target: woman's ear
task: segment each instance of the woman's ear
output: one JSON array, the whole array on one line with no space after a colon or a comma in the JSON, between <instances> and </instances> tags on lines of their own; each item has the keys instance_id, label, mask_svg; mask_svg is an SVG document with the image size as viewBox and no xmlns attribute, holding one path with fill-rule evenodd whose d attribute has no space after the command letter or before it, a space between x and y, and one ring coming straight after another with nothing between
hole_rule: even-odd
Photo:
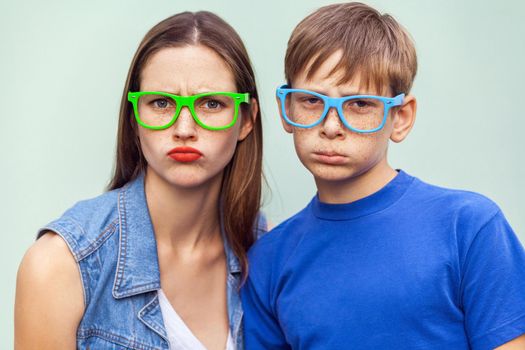
<instances>
[{"instance_id":1,"label":"woman's ear","mask_svg":"<svg viewBox=\"0 0 525 350\"><path fill-rule=\"evenodd\" d=\"M250 103L250 107L249 111L246 115L242 115L242 123L240 131L238 138L238 142L244 140L250 133L253 129L257 116L259 109L257 100L255 98L251 98Z\"/></svg>"},{"instance_id":2,"label":"woman's ear","mask_svg":"<svg viewBox=\"0 0 525 350\"><path fill-rule=\"evenodd\" d=\"M417 105L416 98L411 95L407 95L404 99L403 103L395 112L393 118L393 126L390 138L393 142L399 143L405 139L411 130L415 122L416 116Z\"/></svg>"},{"instance_id":3,"label":"woman's ear","mask_svg":"<svg viewBox=\"0 0 525 350\"><path fill-rule=\"evenodd\" d=\"M283 116L282 109L282 103L280 98L276 97L276 99L278 106L279 113L282 125L285 131L289 133L293 133L293 127L287 123L286 122Z\"/></svg>"}]
</instances>

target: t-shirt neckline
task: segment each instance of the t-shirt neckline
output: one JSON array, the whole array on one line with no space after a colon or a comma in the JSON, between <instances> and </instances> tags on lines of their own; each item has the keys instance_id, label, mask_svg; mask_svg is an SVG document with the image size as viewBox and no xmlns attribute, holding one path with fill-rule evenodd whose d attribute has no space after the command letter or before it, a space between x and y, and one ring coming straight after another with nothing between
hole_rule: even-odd
<instances>
[{"instance_id":1,"label":"t-shirt neckline","mask_svg":"<svg viewBox=\"0 0 525 350\"><path fill-rule=\"evenodd\" d=\"M340 204L332 204L321 202L318 194L313 198L310 205L315 216L321 219L332 220L349 220L364 216L380 211L389 207L397 201L406 191L414 179L414 178L402 170L398 170L398 174L387 184L382 188L376 192L368 196L353 202Z\"/></svg>"}]
</instances>

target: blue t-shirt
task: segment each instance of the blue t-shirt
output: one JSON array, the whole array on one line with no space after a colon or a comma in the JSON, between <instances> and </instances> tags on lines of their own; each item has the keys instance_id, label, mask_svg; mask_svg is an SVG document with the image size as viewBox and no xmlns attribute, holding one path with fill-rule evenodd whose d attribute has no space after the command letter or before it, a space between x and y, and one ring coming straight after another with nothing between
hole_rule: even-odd
<instances>
[{"instance_id":1,"label":"blue t-shirt","mask_svg":"<svg viewBox=\"0 0 525 350\"><path fill-rule=\"evenodd\" d=\"M270 349L492 349L525 333L525 251L497 205L479 194L441 188L427 184L401 171L388 185L370 196L348 204L325 204L315 196L306 208L280 225L256 243L249 254L250 268L249 277L242 291L244 314L245 343L247 350Z\"/></svg>"}]
</instances>

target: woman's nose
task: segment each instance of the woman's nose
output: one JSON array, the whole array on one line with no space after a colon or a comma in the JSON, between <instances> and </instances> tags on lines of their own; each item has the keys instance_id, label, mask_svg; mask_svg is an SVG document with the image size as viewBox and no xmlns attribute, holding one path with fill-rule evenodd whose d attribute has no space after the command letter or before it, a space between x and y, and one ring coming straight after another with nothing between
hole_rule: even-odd
<instances>
[{"instance_id":1,"label":"woman's nose","mask_svg":"<svg viewBox=\"0 0 525 350\"><path fill-rule=\"evenodd\" d=\"M182 140L195 139L197 138L197 129L198 127L188 107L182 107L179 115L177 119L172 127L173 133L173 137L178 140Z\"/></svg>"}]
</instances>

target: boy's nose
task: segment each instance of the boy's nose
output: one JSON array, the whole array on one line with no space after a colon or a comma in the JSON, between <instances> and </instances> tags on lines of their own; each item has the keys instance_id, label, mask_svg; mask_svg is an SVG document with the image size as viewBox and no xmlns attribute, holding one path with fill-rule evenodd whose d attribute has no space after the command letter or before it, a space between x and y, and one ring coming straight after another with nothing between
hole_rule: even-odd
<instances>
[{"instance_id":1,"label":"boy's nose","mask_svg":"<svg viewBox=\"0 0 525 350\"><path fill-rule=\"evenodd\" d=\"M336 109L332 107L327 113L328 113L321 125L321 136L327 138L332 139L340 137L344 137L344 126L341 121L339 117L338 113Z\"/></svg>"},{"instance_id":2,"label":"boy's nose","mask_svg":"<svg viewBox=\"0 0 525 350\"><path fill-rule=\"evenodd\" d=\"M172 127L173 133L173 137L177 140L193 140L197 138L197 125L192 116L188 108L183 106L176 121Z\"/></svg>"}]
</instances>

